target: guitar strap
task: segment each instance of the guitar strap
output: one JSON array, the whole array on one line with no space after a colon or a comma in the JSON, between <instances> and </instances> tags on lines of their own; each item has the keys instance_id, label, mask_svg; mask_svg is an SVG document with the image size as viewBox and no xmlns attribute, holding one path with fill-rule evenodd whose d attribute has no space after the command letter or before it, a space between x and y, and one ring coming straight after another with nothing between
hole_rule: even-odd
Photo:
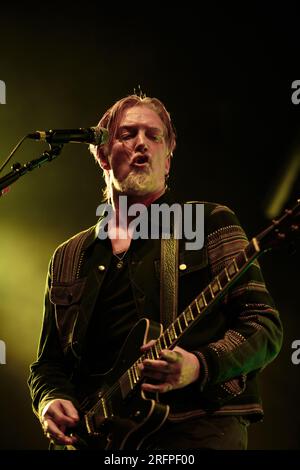
<instances>
[{"instance_id":1,"label":"guitar strap","mask_svg":"<svg viewBox=\"0 0 300 470\"><path fill-rule=\"evenodd\" d=\"M177 316L178 284L178 261L179 241L172 234L169 239L161 239L161 248L160 291L160 320L163 326L166 327L175 320Z\"/></svg>"},{"instance_id":2,"label":"guitar strap","mask_svg":"<svg viewBox=\"0 0 300 470\"><path fill-rule=\"evenodd\" d=\"M52 269L52 281L51 290L66 290L66 284L72 283L72 295L78 296L76 292L82 297L82 289L86 292L88 286L92 280L86 280L89 282L80 283L80 278L78 280L79 268L83 253L82 248L86 239L90 234L91 228L71 238L68 242L63 244L57 249L53 260ZM160 281L160 320L164 328L174 321L177 316L178 290L178 261L179 241L172 234L169 239L161 238ZM64 305L60 317L63 324L61 329L59 328L64 350L69 349L73 338L70 333L74 326L73 309ZM66 291L65 293L69 298L70 292ZM85 328L88 322L85 320ZM60 309L56 305L56 310Z\"/></svg>"}]
</instances>

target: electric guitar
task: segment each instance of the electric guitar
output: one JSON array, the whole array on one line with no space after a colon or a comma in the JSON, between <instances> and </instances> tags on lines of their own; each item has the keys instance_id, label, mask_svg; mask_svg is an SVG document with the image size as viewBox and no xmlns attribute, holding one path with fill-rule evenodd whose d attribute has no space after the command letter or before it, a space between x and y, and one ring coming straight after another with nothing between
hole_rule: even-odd
<instances>
[{"instance_id":1,"label":"electric guitar","mask_svg":"<svg viewBox=\"0 0 300 470\"><path fill-rule=\"evenodd\" d=\"M162 325L143 319L138 322L129 334L113 368L106 373L94 377L99 385L95 387L97 391L82 402L82 419L79 425L73 433L79 439L75 449L91 448L104 449L139 449L146 438L161 427L169 413L169 406L159 403L156 394L145 395L140 386L142 380L138 366L145 358L158 359L162 349L173 349L182 337L205 315L209 314L213 307L224 295L235 282L250 266L257 257L289 240L300 230L300 199L297 203L292 209L287 209L279 219L273 221L271 225L251 240L248 244L212 281L170 325L163 331ZM155 339L154 345L142 355L139 347L151 339Z\"/></svg>"}]
</instances>

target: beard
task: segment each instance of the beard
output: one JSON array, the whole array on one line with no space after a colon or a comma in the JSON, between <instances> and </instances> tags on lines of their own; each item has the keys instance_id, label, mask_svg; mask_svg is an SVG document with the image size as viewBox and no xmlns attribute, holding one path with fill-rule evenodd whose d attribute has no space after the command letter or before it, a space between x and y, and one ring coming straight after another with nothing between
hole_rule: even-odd
<instances>
[{"instance_id":1,"label":"beard","mask_svg":"<svg viewBox=\"0 0 300 470\"><path fill-rule=\"evenodd\" d=\"M149 168L147 168L142 171L137 169L130 172L124 180L120 181L113 179L112 182L112 186L120 193L135 195L143 195L153 192L157 187L157 180Z\"/></svg>"}]
</instances>

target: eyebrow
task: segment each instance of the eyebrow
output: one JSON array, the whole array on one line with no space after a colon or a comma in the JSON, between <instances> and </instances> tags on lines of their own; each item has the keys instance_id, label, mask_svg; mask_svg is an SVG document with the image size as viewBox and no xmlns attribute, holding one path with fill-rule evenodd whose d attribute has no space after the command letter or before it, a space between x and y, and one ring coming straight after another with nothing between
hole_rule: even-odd
<instances>
[{"instance_id":1,"label":"eyebrow","mask_svg":"<svg viewBox=\"0 0 300 470\"><path fill-rule=\"evenodd\" d=\"M123 130L130 130L135 128L139 126L139 124L134 124L130 125L124 125L119 127L118 130L119 132ZM162 133L164 132L163 129L157 128L158 127L148 126L144 126L142 127L146 127L148 130L157 132Z\"/></svg>"}]
</instances>

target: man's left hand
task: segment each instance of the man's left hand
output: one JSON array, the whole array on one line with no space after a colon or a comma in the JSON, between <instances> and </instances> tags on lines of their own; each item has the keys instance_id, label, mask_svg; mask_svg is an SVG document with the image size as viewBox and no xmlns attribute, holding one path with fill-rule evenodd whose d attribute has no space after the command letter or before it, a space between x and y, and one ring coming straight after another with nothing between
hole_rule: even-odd
<instances>
[{"instance_id":1,"label":"man's left hand","mask_svg":"<svg viewBox=\"0 0 300 470\"><path fill-rule=\"evenodd\" d=\"M141 386L142 390L146 392L153 392L164 393L176 389L182 388L197 380L200 373L200 363L195 355L177 346L172 350L165 349L161 351L160 358L156 360L146 359L139 365L142 377L152 380L156 383L143 382ZM156 341L152 340L141 347L141 351L145 352L151 348Z\"/></svg>"}]
</instances>

